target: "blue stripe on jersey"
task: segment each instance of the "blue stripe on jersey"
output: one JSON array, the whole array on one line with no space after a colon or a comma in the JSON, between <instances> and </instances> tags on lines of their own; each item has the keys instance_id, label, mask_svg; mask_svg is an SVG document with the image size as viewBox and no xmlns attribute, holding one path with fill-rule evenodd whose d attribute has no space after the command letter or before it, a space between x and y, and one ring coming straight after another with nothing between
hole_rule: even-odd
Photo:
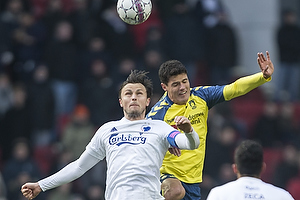
<instances>
[{"instance_id":1,"label":"blue stripe on jersey","mask_svg":"<svg viewBox=\"0 0 300 200\"><path fill-rule=\"evenodd\" d=\"M204 86L196 87L192 88L191 93L192 94L199 97L205 101L209 109L216 105L217 104L222 102L225 101L223 93L223 90L225 86L221 86L215 85L217 86Z\"/></svg>"},{"instance_id":2,"label":"blue stripe on jersey","mask_svg":"<svg viewBox=\"0 0 300 200\"><path fill-rule=\"evenodd\" d=\"M174 147L178 148L178 147L175 141L175 137L179 134L180 134L180 131L176 130L172 131L168 136L167 139L169 143L170 143L172 147Z\"/></svg>"}]
</instances>

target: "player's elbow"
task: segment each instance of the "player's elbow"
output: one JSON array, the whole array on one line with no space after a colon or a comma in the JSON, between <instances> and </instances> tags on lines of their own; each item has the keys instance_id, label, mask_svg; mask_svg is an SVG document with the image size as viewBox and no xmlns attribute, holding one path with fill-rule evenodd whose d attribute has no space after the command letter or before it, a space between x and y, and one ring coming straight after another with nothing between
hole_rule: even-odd
<instances>
[{"instance_id":1,"label":"player's elbow","mask_svg":"<svg viewBox=\"0 0 300 200\"><path fill-rule=\"evenodd\" d=\"M196 140L192 146L191 144L191 150L197 149L199 147L200 143L200 142L198 139L197 142Z\"/></svg>"}]
</instances>

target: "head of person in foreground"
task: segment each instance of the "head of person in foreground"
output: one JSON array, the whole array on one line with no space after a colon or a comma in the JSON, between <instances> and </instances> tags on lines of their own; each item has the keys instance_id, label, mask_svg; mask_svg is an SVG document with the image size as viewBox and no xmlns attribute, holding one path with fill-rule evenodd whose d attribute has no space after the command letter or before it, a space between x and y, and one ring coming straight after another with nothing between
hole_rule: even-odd
<instances>
[{"instance_id":1,"label":"head of person in foreground","mask_svg":"<svg viewBox=\"0 0 300 200\"><path fill-rule=\"evenodd\" d=\"M136 70L133 70L126 80L121 85L119 91L119 101L120 105L123 109L124 114L125 118L129 119L130 120L134 120L145 119L146 109L150 102L150 98L153 92L153 90L152 81L148 78L147 74L148 72Z\"/></svg>"},{"instance_id":2,"label":"head of person in foreground","mask_svg":"<svg viewBox=\"0 0 300 200\"><path fill-rule=\"evenodd\" d=\"M232 165L234 173L238 174L237 175L237 178L248 176L249 177L253 177L260 178L261 174L265 169L266 165L263 161L263 149L261 145L257 142L252 140L244 140L236 149L234 155L234 164Z\"/></svg>"}]
</instances>

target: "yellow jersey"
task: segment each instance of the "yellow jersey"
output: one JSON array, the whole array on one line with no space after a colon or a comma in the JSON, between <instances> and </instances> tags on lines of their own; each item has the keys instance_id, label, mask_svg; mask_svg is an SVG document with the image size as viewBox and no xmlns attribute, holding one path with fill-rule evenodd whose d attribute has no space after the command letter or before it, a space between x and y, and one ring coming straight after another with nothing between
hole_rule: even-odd
<instances>
[{"instance_id":1,"label":"yellow jersey","mask_svg":"<svg viewBox=\"0 0 300 200\"><path fill-rule=\"evenodd\" d=\"M146 118L165 120L169 125L176 127L174 121L175 116L184 116L189 119L194 129L198 133L200 140L200 144L198 148L194 150L181 150L181 156L179 157L167 152L164 158L163 163L159 171L164 174L172 174L181 181L187 183L198 183L202 182L202 176L205 154L208 112L210 108L219 103L230 100L234 98L245 94L257 87L271 80L271 77L266 80L261 72L249 76L243 77L228 85L218 86L203 86L195 87L190 89L190 97L185 105L178 105L171 101L166 92L156 104L151 109Z\"/></svg>"}]
</instances>

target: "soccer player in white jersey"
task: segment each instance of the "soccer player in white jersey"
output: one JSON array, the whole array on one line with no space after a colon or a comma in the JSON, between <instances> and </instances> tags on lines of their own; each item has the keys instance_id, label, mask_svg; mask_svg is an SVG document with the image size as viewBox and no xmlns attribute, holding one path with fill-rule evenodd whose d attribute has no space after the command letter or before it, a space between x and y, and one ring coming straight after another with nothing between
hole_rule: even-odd
<instances>
[{"instance_id":1,"label":"soccer player in white jersey","mask_svg":"<svg viewBox=\"0 0 300 200\"><path fill-rule=\"evenodd\" d=\"M189 120L182 116L176 116L175 121L178 128L184 132L184 134L175 129L163 121L159 120L149 120L145 119L146 108L150 102L150 97L152 93L152 82L146 75L147 72L134 70L122 84L119 91L119 104L123 108L124 116L121 120L109 122L103 125L99 128L82 154L77 160L71 163L56 173L46 178L34 183L26 183L21 187L21 191L26 198L31 199L35 198L40 192L48 190L70 182L78 178L104 158L107 160L107 176L105 196L105 200L159 200L164 199L160 194L160 174L159 167L160 169L165 154L170 146L183 149L194 149L198 147L200 143L198 134L193 129Z\"/></svg>"},{"instance_id":2,"label":"soccer player in white jersey","mask_svg":"<svg viewBox=\"0 0 300 200\"><path fill-rule=\"evenodd\" d=\"M294 199L288 191L265 182L260 179L260 174L266 169L266 165L263 161L263 150L262 146L258 143L254 141L250 140L245 140L236 148L234 156L235 163L232 166L233 170L237 175L237 180L228 183L221 186L218 186L212 189L209 194L207 200L241 200L248 199L259 200L292 200Z\"/></svg>"}]
</instances>

